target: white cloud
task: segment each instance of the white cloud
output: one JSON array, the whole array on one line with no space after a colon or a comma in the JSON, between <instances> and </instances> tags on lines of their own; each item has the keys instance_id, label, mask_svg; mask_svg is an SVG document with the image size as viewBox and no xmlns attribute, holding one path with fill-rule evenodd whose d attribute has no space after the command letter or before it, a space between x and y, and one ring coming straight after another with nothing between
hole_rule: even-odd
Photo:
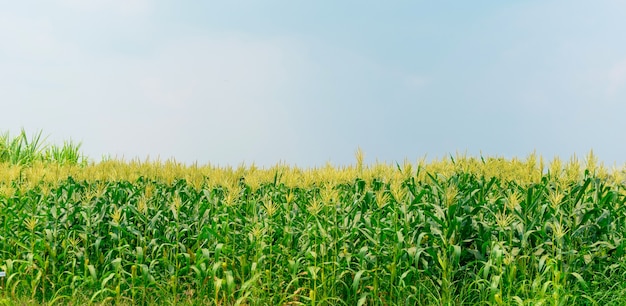
<instances>
[{"instance_id":1,"label":"white cloud","mask_svg":"<svg viewBox=\"0 0 626 306\"><path fill-rule=\"evenodd\" d=\"M61 54L72 50L60 40L55 35L49 22L40 19L23 17L7 14L0 14L0 51L14 58L34 60L45 59L50 59Z\"/></svg>"},{"instance_id":2,"label":"white cloud","mask_svg":"<svg viewBox=\"0 0 626 306\"><path fill-rule=\"evenodd\" d=\"M57 137L83 140L83 148L88 155L96 159L107 153L128 157L160 156L164 158L175 156L178 160L237 164L244 160L272 164L296 149L293 121L289 114L289 100L284 98L296 80L301 59L294 44L287 41L257 39L235 33L190 37L161 43L148 55L141 57L77 51L61 43L59 38L48 32L45 40L26 41L11 51L16 53L54 46L56 55L43 65L28 61L14 65L4 65L0 80L12 81L16 86L5 91L4 101L21 101L11 105L13 117L22 118L4 122L42 130ZM34 83L53 84L44 90L33 86ZM38 33L36 25L28 29L29 33ZM22 74L23 78L15 80L15 74ZM68 65L53 64L54 60ZM20 128L12 125L11 130Z\"/></svg>"},{"instance_id":3,"label":"white cloud","mask_svg":"<svg viewBox=\"0 0 626 306\"><path fill-rule=\"evenodd\" d=\"M417 89L421 89L425 86L426 86L429 80L426 77L417 75L409 75L405 78L405 82L406 86L410 89L416 90Z\"/></svg>"},{"instance_id":4,"label":"white cloud","mask_svg":"<svg viewBox=\"0 0 626 306\"><path fill-rule=\"evenodd\" d=\"M179 116L185 120L182 125L196 125L209 130L223 127L237 121L237 128L231 129L233 133L250 128L249 134L253 136L267 129L274 129L275 123L280 120L275 116L285 109L284 102L280 101L276 95L289 86L297 60L289 54L289 47L287 43L249 40L245 38L197 37L173 42L150 57L137 61L131 60L130 67L119 82L119 87L126 88L146 108L166 110L170 116ZM201 124L193 123L196 117Z\"/></svg>"},{"instance_id":5,"label":"white cloud","mask_svg":"<svg viewBox=\"0 0 626 306\"><path fill-rule=\"evenodd\" d=\"M69 8L89 12L101 12L105 11L128 16L145 14L150 12L154 5L153 0L57 0L58 3Z\"/></svg>"},{"instance_id":6,"label":"white cloud","mask_svg":"<svg viewBox=\"0 0 626 306\"><path fill-rule=\"evenodd\" d=\"M613 98L622 90L626 87L626 59L622 59L622 60L616 63L609 69L608 76L608 85L607 92L609 97Z\"/></svg>"}]
</instances>

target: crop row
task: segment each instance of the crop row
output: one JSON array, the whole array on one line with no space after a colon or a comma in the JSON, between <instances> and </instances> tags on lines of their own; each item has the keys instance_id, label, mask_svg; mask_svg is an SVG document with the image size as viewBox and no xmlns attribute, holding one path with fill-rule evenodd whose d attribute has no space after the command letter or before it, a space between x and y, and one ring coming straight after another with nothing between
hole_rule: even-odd
<instances>
[{"instance_id":1,"label":"crop row","mask_svg":"<svg viewBox=\"0 0 626 306\"><path fill-rule=\"evenodd\" d=\"M23 184L18 178L7 183L0 195L0 266L7 274L0 284L4 298L44 302L113 302L125 304L180 303L215 305L402 305L425 304L589 304L626 302L625 241L626 227L625 186L585 170L577 180L564 180L547 172L532 184L459 170L450 174L418 173L395 179L371 177L333 183L323 179L300 187L282 183L276 174L274 181L251 184L244 174L232 185L212 184L207 176L201 185L182 178L166 180L140 176L133 180L76 180L72 176L56 181Z\"/></svg>"}]
</instances>

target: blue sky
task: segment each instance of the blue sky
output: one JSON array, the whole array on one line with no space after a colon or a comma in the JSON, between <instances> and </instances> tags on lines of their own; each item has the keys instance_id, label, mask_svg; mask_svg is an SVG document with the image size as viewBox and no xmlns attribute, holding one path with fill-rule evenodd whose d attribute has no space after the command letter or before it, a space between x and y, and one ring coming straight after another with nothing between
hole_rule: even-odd
<instances>
[{"instance_id":1,"label":"blue sky","mask_svg":"<svg viewBox=\"0 0 626 306\"><path fill-rule=\"evenodd\" d=\"M96 161L104 155L132 158L174 158L183 162L272 165L280 161L303 167L353 163L356 147L362 147L367 162L442 157L456 152L521 158L534 151L547 158L585 156L591 149L607 165L626 163L626 56L624 1L196 1L96 0L0 1L0 88L1 100L0 131L42 131L56 144L70 138L82 142L83 151Z\"/></svg>"}]
</instances>

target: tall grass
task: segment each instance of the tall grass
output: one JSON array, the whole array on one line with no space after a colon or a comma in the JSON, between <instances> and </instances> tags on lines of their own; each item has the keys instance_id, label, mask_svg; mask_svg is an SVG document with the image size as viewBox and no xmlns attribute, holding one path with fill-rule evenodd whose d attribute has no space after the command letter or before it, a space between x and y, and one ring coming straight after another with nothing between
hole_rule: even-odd
<instances>
[{"instance_id":1,"label":"tall grass","mask_svg":"<svg viewBox=\"0 0 626 306\"><path fill-rule=\"evenodd\" d=\"M584 167L575 158L564 164L556 159L545 168L533 154L524 161L460 157L429 163L369 166L359 162L353 167L303 170L280 165L270 169L240 168L188 167L175 163L105 162L80 168L39 163L29 167L11 164L0 169L0 265L7 275L0 283L0 299L22 301L26 303L244 305L622 305L626 303L626 266L625 262L626 192L621 171L606 172L590 154Z\"/></svg>"},{"instance_id":2,"label":"tall grass","mask_svg":"<svg viewBox=\"0 0 626 306\"><path fill-rule=\"evenodd\" d=\"M42 138L42 132L40 131L29 137L23 128L18 135L13 137L9 132L0 133L0 162L2 162L19 165L30 165L36 162L48 162L60 164L86 164L86 159L80 152L80 143L75 143L71 141L66 141L62 146L52 145L45 143L46 138Z\"/></svg>"}]
</instances>

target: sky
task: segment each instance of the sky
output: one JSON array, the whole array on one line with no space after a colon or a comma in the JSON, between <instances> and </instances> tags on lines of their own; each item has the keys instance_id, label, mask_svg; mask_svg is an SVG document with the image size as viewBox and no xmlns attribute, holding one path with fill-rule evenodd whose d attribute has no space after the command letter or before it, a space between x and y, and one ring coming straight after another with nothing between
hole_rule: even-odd
<instances>
[{"instance_id":1,"label":"sky","mask_svg":"<svg viewBox=\"0 0 626 306\"><path fill-rule=\"evenodd\" d=\"M584 158L591 149L604 164L620 166L626 162L626 44L624 37L626 2L605 0L527 1L349 1L234 0L226 1L96 0L0 1L0 130L16 135L23 128L31 134L41 130L51 144L62 144L66 139L82 143L82 151L95 162L105 156L129 159L175 159L180 162L219 165L253 164L264 168L280 163L305 167L354 164L355 149L362 148L366 162L398 162L441 157L462 153L472 156L524 157L533 152L551 160L555 155L567 160L574 155Z\"/></svg>"}]
</instances>

